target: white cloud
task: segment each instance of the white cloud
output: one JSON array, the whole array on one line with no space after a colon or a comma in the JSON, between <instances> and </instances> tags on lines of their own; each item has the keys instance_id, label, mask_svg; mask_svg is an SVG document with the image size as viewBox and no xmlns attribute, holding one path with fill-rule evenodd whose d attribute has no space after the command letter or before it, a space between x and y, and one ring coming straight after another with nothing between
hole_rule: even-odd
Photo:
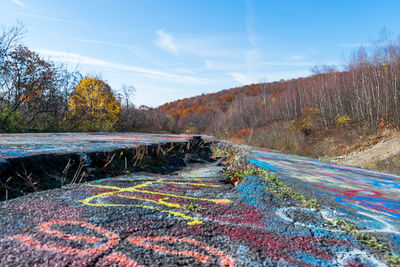
<instances>
[{"instance_id":1,"label":"white cloud","mask_svg":"<svg viewBox=\"0 0 400 267\"><path fill-rule=\"evenodd\" d=\"M310 67L318 65L334 65L338 66L344 63L340 61L328 61L324 62L318 61L279 61L275 62L271 61L272 62L262 62L259 64L267 66L284 67Z\"/></svg>"},{"instance_id":2,"label":"white cloud","mask_svg":"<svg viewBox=\"0 0 400 267\"><path fill-rule=\"evenodd\" d=\"M211 81L208 79L185 75L181 75L155 70L134 66L109 62L99 59L83 56L77 54L58 51L50 50L36 49L35 51L44 56L54 61L80 64L89 65L111 69L133 72L152 79L164 80L175 83L178 81L182 83L197 84L207 84Z\"/></svg>"},{"instance_id":3,"label":"white cloud","mask_svg":"<svg viewBox=\"0 0 400 267\"><path fill-rule=\"evenodd\" d=\"M156 43L159 47L175 54L176 55L179 53L178 48L174 43L173 36L167 33L162 30L159 30L156 32L157 36Z\"/></svg>"},{"instance_id":4,"label":"white cloud","mask_svg":"<svg viewBox=\"0 0 400 267\"><path fill-rule=\"evenodd\" d=\"M72 40L87 43L99 44L104 45L111 46L125 48L136 48L135 46L124 44L122 44L110 42L96 40L82 39L76 38Z\"/></svg>"},{"instance_id":5,"label":"white cloud","mask_svg":"<svg viewBox=\"0 0 400 267\"><path fill-rule=\"evenodd\" d=\"M69 24L73 24L78 25L78 23L71 21L61 19L52 17L43 16L34 14L24 13L10 13L8 14L13 14L26 17L30 17L40 19L49 21L65 23ZM7 13L5 12L0 12L3 13Z\"/></svg>"},{"instance_id":6,"label":"white cloud","mask_svg":"<svg viewBox=\"0 0 400 267\"><path fill-rule=\"evenodd\" d=\"M175 72L189 74L195 74L195 71L189 69L183 68L177 68L173 69Z\"/></svg>"},{"instance_id":7,"label":"white cloud","mask_svg":"<svg viewBox=\"0 0 400 267\"><path fill-rule=\"evenodd\" d=\"M307 58L303 55L294 55L286 57L283 59L286 61L301 61L306 59Z\"/></svg>"},{"instance_id":8,"label":"white cloud","mask_svg":"<svg viewBox=\"0 0 400 267\"><path fill-rule=\"evenodd\" d=\"M236 81L242 84L242 85L246 85L251 83L251 82L244 73L234 72L228 72L230 73L226 73L228 74Z\"/></svg>"},{"instance_id":9,"label":"white cloud","mask_svg":"<svg viewBox=\"0 0 400 267\"><path fill-rule=\"evenodd\" d=\"M357 48L360 47L369 47L373 45L370 43L340 43L335 45L338 45L336 46L343 47Z\"/></svg>"},{"instance_id":10,"label":"white cloud","mask_svg":"<svg viewBox=\"0 0 400 267\"><path fill-rule=\"evenodd\" d=\"M20 2L22 1L16 0L12 0L12 2L13 2L21 7L24 7L25 6L24 3Z\"/></svg>"}]
</instances>

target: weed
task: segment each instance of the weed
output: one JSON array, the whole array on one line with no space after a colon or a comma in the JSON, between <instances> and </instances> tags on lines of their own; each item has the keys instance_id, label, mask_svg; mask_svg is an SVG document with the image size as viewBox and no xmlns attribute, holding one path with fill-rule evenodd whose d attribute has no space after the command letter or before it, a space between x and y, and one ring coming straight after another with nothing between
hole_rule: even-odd
<instances>
[{"instance_id":1,"label":"weed","mask_svg":"<svg viewBox=\"0 0 400 267\"><path fill-rule=\"evenodd\" d=\"M8 192L9 186L7 185L8 181L9 183L13 177L12 176L8 178L7 178L5 182L4 183L0 185L0 189L4 189L5 193L5 199L7 202L8 198L8 194L9 194Z\"/></svg>"},{"instance_id":2,"label":"weed","mask_svg":"<svg viewBox=\"0 0 400 267\"><path fill-rule=\"evenodd\" d=\"M17 172L17 176L24 180L27 185L31 188L32 188L34 192L38 191L36 186L37 182L34 182L32 178L32 174L31 172L28 176L27 169L26 171L25 167L23 163L22 165L24 172L21 176L21 174Z\"/></svg>"},{"instance_id":3,"label":"weed","mask_svg":"<svg viewBox=\"0 0 400 267\"><path fill-rule=\"evenodd\" d=\"M384 257L384 258L388 263L398 266L396 265L400 265L400 255L388 254L387 253Z\"/></svg>"},{"instance_id":4,"label":"weed","mask_svg":"<svg viewBox=\"0 0 400 267\"><path fill-rule=\"evenodd\" d=\"M320 208L320 206L317 201L316 199L302 199L301 201L302 205L308 208L312 209L316 209Z\"/></svg>"},{"instance_id":5,"label":"weed","mask_svg":"<svg viewBox=\"0 0 400 267\"><path fill-rule=\"evenodd\" d=\"M190 204L183 205L183 209L188 210L194 212L199 212L203 210L204 210L204 208L198 204L194 203L190 203Z\"/></svg>"},{"instance_id":6,"label":"weed","mask_svg":"<svg viewBox=\"0 0 400 267\"><path fill-rule=\"evenodd\" d=\"M223 164L226 168L224 172L228 176L228 181L236 187L246 176L256 174L257 169L253 168L248 168L246 158L247 151L234 146L225 146L222 150L216 145L211 148L213 158L224 158Z\"/></svg>"},{"instance_id":7,"label":"weed","mask_svg":"<svg viewBox=\"0 0 400 267\"><path fill-rule=\"evenodd\" d=\"M104 166L103 168L105 168L110 164L111 164L116 154L114 153L111 157L110 159L109 157L109 153L107 156L107 162Z\"/></svg>"},{"instance_id":8,"label":"weed","mask_svg":"<svg viewBox=\"0 0 400 267\"><path fill-rule=\"evenodd\" d=\"M320 161L329 162L331 162L334 158L335 157L325 155L325 156L319 158Z\"/></svg>"},{"instance_id":9,"label":"weed","mask_svg":"<svg viewBox=\"0 0 400 267\"><path fill-rule=\"evenodd\" d=\"M81 157L80 160L78 167L76 171L72 180L71 180L70 184L74 184L79 176L83 168L87 166L87 158L85 157ZM81 182L85 173L84 171L83 174L81 176L79 183Z\"/></svg>"},{"instance_id":10,"label":"weed","mask_svg":"<svg viewBox=\"0 0 400 267\"><path fill-rule=\"evenodd\" d=\"M215 145L211 149L214 157L225 157L224 165L226 168L225 173L228 177L228 182L232 183L235 186L244 180L244 178L249 175L257 175L268 181L270 185L265 189L273 193L280 198L287 199L294 199L301 202L300 203L304 206L311 209L317 209L320 207L316 199L308 199L303 195L295 191L290 187L280 178L267 172L265 169L247 166L245 157L248 152L233 146L226 146L222 149ZM244 163L240 162L244 158Z\"/></svg>"},{"instance_id":11,"label":"weed","mask_svg":"<svg viewBox=\"0 0 400 267\"><path fill-rule=\"evenodd\" d=\"M320 207L316 199L309 199L305 196L295 191L290 187L280 178L274 175L270 174L264 170L263 169L259 169L258 171L264 179L270 183L270 185L265 189L276 195L280 198L287 199L294 199L298 201L304 206L311 209L319 209Z\"/></svg>"},{"instance_id":12,"label":"weed","mask_svg":"<svg viewBox=\"0 0 400 267\"><path fill-rule=\"evenodd\" d=\"M233 184L236 185L241 182L242 182L245 177L249 175L253 175L257 174L257 169L253 168L247 168L245 169L226 169L224 173L228 176L228 181Z\"/></svg>"},{"instance_id":13,"label":"weed","mask_svg":"<svg viewBox=\"0 0 400 267\"><path fill-rule=\"evenodd\" d=\"M69 159L67 164L63 170L62 172L61 185L62 187L64 184L65 180L66 180L69 168L72 166L71 161L71 159Z\"/></svg>"},{"instance_id":14,"label":"weed","mask_svg":"<svg viewBox=\"0 0 400 267\"><path fill-rule=\"evenodd\" d=\"M328 221L328 224L332 226L340 229L351 235L356 238L356 240L367 245L373 249L374 249L380 252L385 252L388 250L388 246L382 242L377 239L376 237L360 232L358 228L354 224L350 223L345 222L347 221L336 219L332 221ZM384 259L390 263L391 263L395 264L400 263L400 257L397 255L387 254Z\"/></svg>"},{"instance_id":15,"label":"weed","mask_svg":"<svg viewBox=\"0 0 400 267\"><path fill-rule=\"evenodd\" d=\"M378 241L377 238L374 237L364 233L355 232L355 236L358 241L362 243L366 244L372 248L381 252L384 252L388 250L387 246L385 244Z\"/></svg>"},{"instance_id":16,"label":"weed","mask_svg":"<svg viewBox=\"0 0 400 267\"><path fill-rule=\"evenodd\" d=\"M143 166L144 160L148 154L148 147L146 146L142 146L138 144L136 144L135 155L134 153L132 164L133 162L133 167L140 167L144 168L147 166Z\"/></svg>"}]
</instances>

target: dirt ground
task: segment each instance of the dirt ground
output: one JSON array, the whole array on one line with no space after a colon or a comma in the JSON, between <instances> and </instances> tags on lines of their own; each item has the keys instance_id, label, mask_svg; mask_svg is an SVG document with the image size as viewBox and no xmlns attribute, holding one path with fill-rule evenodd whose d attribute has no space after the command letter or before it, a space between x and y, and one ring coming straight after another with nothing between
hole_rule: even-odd
<instances>
[{"instance_id":1,"label":"dirt ground","mask_svg":"<svg viewBox=\"0 0 400 267\"><path fill-rule=\"evenodd\" d=\"M361 150L352 152L348 154L341 156L335 157L330 161L334 162L354 166L375 170L393 173L400 174L400 136L387 136L373 146L365 148Z\"/></svg>"}]
</instances>

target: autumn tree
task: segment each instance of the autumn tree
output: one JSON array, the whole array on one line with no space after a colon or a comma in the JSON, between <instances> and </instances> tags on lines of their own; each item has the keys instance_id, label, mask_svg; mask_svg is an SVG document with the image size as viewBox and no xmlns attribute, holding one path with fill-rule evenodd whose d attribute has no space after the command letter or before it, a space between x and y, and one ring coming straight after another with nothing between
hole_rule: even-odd
<instances>
[{"instance_id":1,"label":"autumn tree","mask_svg":"<svg viewBox=\"0 0 400 267\"><path fill-rule=\"evenodd\" d=\"M117 123L118 122L121 105L114 95L110 86L105 82L97 78L87 77L80 81L78 85L75 89L70 99L69 104L68 120L78 129L84 131L108 131L113 130Z\"/></svg>"},{"instance_id":2,"label":"autumn tree","mask_svg":"<svg viewBox=\"0 0 400 267\"><path fill-rule=\"evenodd\" d=\"M23 118L22 124L29 125L40 117L46 117L43 121L49 121L48 114L56 112L60 107L61 96L59 95L56 87L57 79L57 71L54 65L44 60L37 54L26 47L20 45L6 55L4 63L1 67L2 80L3 82L0 92L0 99L3 110L8 110L7 114L20 113ZM8 116L3 116L3 122L8 121Z\"/></svg>"}]
</instances>

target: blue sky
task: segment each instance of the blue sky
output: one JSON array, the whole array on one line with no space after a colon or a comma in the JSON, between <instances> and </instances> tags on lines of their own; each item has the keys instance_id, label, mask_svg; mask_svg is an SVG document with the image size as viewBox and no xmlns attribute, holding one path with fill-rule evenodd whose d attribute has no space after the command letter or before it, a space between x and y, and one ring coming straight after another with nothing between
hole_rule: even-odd
<instances>
[{"instance_id":1,"label":"blue sky","mask_svg":"<svg viewBox=\"0 0 400 267\"><path fill-rule=\"evenodd\" d=\"M0 24L6 26L15 25L18 20L25 25L27 32L22 42L44 57L59 62L63 62L73 69L77 67L84 75L99 75L118 91L123 83L136 87L135 105L156 106L174 100L257 82L294 78L309 75L313 65L336 65L340 68L346 61L354 48L376 39L383 28L396 37L400 32L400 1L343 0L274 0L245 1L229 0L142 0L120 1L88 0L50 1L36 0L0 0Z\"/></svg>"}]
</instances>

